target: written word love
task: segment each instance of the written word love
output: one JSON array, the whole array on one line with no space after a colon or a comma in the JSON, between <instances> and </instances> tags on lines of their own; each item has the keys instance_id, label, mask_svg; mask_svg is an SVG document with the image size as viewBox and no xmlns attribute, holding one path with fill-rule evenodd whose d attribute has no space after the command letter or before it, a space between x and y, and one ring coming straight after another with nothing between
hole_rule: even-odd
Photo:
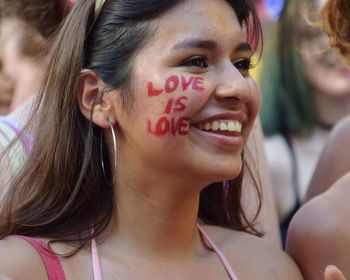
<instances>
[{"instance_id":1,"label":"written word love","mask_svg":"<svg viewBox=\"0 0 350 280\"><path fill-rule=\"evenodd\" d=\"M188 97L184 95L177 98L171 97L169 98L164 110L164 115L162 116L154 123L148 120L148 132L159 137L167 135L187 135L189 127L189 118L184 116L169 116L170 113L177 114L183 112L186 108L186 102ZM155 88L152 82L147 82L147 93L149 97L155 97L166 94L170 95L172 93L179 90L184 93L189 90L197 92L201 92L204 91L203 83L204 78L191 76L189 77L173 75L166 79L165 83L163 88Z\"/></svg>"}]
</instances>

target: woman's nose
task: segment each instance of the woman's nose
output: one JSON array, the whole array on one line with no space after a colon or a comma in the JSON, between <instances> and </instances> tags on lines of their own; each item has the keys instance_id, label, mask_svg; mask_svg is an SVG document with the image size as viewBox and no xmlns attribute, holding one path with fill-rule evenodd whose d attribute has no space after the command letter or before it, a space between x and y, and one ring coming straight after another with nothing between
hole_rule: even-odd
<instances>
[{"instance_id":1,"label":"woman's nose","mask_svg":"<svg viewBox=\"0 0 350 280\"><path fill-rule=\"evenodd\" d=\"M250 99L252 94L251 89L247 77L243 76L241 72L233 65L230 62L230 65L227 65L221 72L218 78L218 85L215 91L215 96L218 101L237 100L237 101L246 102Z\"/></svg>"}]
</instances>

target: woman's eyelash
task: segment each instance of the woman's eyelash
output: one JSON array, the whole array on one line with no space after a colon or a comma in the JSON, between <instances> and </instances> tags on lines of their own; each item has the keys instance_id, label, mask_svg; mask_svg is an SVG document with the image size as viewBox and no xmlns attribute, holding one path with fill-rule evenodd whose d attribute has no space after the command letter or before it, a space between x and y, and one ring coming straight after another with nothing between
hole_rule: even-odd
<instances>
[{"instance_id":1,"label":"woman's eyelash","mask_svg":"<svg viewBox=\"0 0 350 280\"><path fill-rule=\"evenodd\" d=\"M181 66L195 67L200 68L207 68L209 67L208 60L206 57L200 56L194 56L196 57L192 57L181 64ZM253 63L252 63L251 59L240 59L233 61L233 65L240 71L243 72L247 72L254 67Z\"/></svg>"},{"instance_id":2,"label":"woman's eyelash","mask_svg":"<svg viewBox=\"0 0 350 280\"><path fill-rule=\"evenodd\" d=\"M252 63L251 59L241 59L234 61L233 64L238 70L243 71L248 71L254 67L253 63Z\"/></svg>"},{"instance_id":3,"label":"woman's eyelash","mask_svg":"<svg viewBox=\"0 0 350 280\"><path fill-rule=\"evenodd\" d=\"M201 68L207 68L209 67L208 63L208 59L206 57L200 56L196 56L189 59L187 59L183 64L182 62L182 66L196 67Z\"/></svg>"}]
</instances>

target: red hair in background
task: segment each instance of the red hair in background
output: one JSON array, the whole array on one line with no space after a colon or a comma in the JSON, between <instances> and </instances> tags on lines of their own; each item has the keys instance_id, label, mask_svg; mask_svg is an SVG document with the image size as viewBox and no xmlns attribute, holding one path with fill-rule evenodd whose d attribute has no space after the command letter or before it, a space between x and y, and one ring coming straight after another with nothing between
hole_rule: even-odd
<instances>
[{"instance_id":1,"label":"red hair in background","mask_svg":"<svg viewBox=\"0 0 350 280\"><path fill-rule=\"evenodd\" d=\"M328 0L323 8L321 13L324 27L329 36L331 40L331 44L342 57L346 63L350 64L350 22L349 18L350 12L350 0Z\"/></svg>"}]
</instances>

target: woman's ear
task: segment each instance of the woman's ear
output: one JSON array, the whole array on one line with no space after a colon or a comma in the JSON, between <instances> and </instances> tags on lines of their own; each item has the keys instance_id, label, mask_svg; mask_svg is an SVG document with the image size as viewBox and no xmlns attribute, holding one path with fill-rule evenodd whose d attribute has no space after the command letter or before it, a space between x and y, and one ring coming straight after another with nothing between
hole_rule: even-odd
<instances>
[{"instance_id":1,"label":"woman's ear","mask_svg":"<svg viewBox=\"0 0 350 280\"><path fill-rule=\"evenodd\" d=\"M103 92L105 88L105 84L99 76L94 72L90 70L82 70L80 74L79 80L78 95L77 97L80 110L84 117L95 124L103 128L108 128L108 121L115 123L115 115L113 102L112 98L109 94L105 95Z\"/></svg>"}]
</instances>

